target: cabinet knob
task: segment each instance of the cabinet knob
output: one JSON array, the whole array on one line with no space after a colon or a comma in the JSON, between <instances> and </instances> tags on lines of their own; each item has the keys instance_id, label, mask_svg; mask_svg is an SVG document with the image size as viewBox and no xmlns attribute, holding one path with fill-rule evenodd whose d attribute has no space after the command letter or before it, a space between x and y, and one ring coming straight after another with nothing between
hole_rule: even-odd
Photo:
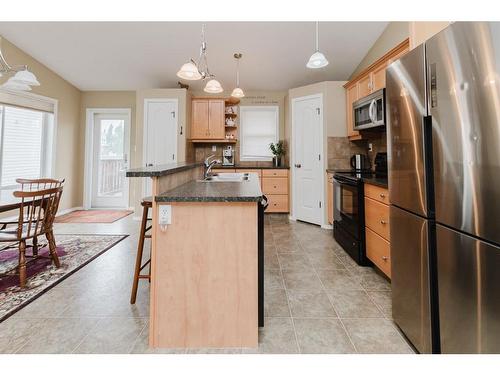
<instances>
[{"instance_id":1,"label":"cabinet knob","mask_svg":"<svg viewBox=\"0 0 500 375\"><path fill-rule=\"evenodd\" d=\"M381 225L382 224L386 224L386 221L382 219L383 220L380 220Z\"/></svg>"},{"instance_id":2,"label":"cabinet knob","mask_svg":"<svg viewBox=\"0 0 500 375\"><path fill-rule=\"evenodd\" d=\"M381 198L385 198L385 194L384 193L380 193L380 196Z\"/></svg>"},{"instance_id":3,"label":"cabinet knob","mask_svg":"<svg viewBox=\"0 0 500 375\"><path fill-rule=\"evenodd\" d=\"M382 256L382 260L387 261L388 259L388 257L386 256Z\"/></svg>"}]
</instances>

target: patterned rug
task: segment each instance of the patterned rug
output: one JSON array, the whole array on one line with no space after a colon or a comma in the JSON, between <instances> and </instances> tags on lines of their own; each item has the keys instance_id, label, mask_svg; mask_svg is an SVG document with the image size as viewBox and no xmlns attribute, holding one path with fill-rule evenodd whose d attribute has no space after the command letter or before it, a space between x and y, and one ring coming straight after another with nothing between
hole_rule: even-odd
<instances>
[{"instance_id":1,"label":"patterned rug","mask_svg":"<svg viewBox=\"0 0 500 375\"><path fill-rule=\"evenodd\" d=\"M15 269L18 264L18 252L16 248L0 250L0 287L0 322L31 302L69 276L128 236L126 235L56 235L57 251L61 265L60 269L56 268L50 259L47 246L40 249L38 254L49 258L40 258L27 264L27 284L25 288L19 288L19 279ZM27 249L27 255L32 255L31 248Z\"/></svg>"},{"instance_id":2,"label":"patterned rug","mask_svg":"<svg viewBox=\"0 0 500 375\"><path fill-rule=\"evenodd\" d=\"M78 210L56 217L55 222L58 223L112 223L131 214L134 211L124 210Z\"/></svg>"}]
</instances>

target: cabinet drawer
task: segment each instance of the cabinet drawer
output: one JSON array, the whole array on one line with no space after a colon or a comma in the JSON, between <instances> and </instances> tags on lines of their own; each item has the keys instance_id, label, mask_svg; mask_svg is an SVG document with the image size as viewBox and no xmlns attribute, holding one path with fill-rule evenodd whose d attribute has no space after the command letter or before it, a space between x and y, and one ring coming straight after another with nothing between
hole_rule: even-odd
<instances>
[{"instance_id":1,"label":"cabinet drawer","mask_svg":"<svg viewBox=\"0 0 500 375\"><path fill-rule=\"evenodd\" d=\"M214 173L235 173L235 169L223 168L225 169L212 169L211 172Z\"/></svg>"},{"instance_id":2,"label":"cabinet drawer","mask_svg":"<svg viewBox=\"0 0 500 375\"><path fill-rule=\"evenodd\" d=\"M236 172L239 173L257 173L260 179L261 177L261 170L259 169L236 169Z\"/></svg>"},{"instance_id":3,"label":"cabinet drawer","mask_svg":"<svg viewBox=\"0 0 500 375\"><path fill-rule=\"evenodd\" d=\"M262 176L265 177L288 177L288 170L286 169L263 169L262 172Z\"/></svg>"},{"instance_id":4,"label":"cabinet drawer","mask_svg":"<svg viewBox=\"0 0 500 375\"><path fill-rule=\"evenodd\" d=\"M288 194L288 179L280 177L266 177L264 176L262 180L262 189L265 194Z\"/></svg>"},{"instance_id":5,"label":"cabinet drawer","mask_svg":"<svg viewBox=\"0 0 500 375\"><path fill-rule=\"evenodd\" d=\"M365 197L365 225L378 234L387 240L390 240L389 206L367 197Z\"/></svg>"},{"instance_id":6,"label":"cabinet drawer","mask_svg":"<svg viewBox=\"0 0 500 375\"><path fill-rule=\"evenodd\" d=\"M265 195L268 199L268 206L265 212L268 213L285 213L289 211L288 206L288 195Z\"/></svg>"},{"instance_id":7,"label":"cabinet drawer","mask_svg":"<svg viewBox=\"0 0 500 375\"><path fill-rule=\"evenodd\" d=\"M365 232L366 238L366 254L369 259L383 272L390 278L391 276L391 268L390 247L390 243L367 227L366 228Z\"/></svg>"},{"instance_id":8,"label":"cabinet drawer","mask_svg":"<svg viewBox=\"0 0 500 375\"><path fill-rule=\"evenodd\" d=\"M381 187L369 184L365 184L364 187L365 192L365 196L380 202L388 205L389 203L389 194L388 189Z\"/></svg>"}]
</instances>

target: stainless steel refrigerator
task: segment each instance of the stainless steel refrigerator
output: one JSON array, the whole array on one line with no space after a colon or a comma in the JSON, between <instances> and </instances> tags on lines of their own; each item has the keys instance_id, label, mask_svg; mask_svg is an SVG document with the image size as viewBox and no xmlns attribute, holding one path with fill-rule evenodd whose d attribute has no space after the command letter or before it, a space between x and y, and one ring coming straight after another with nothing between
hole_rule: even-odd
<instances>
[{"instance_id":1,"label":"stainless steel refrigerator","mask_svg":"<svg viewBox=\"0 0 500 375\"><path fill-rule=\"evenodd\" d=\"M456 22L387 68L387 90L389 173L393 299L393 318L408 338L420 352L467 353L500 353L500 23L478 22Z\"/></svg>"}]
</instances>

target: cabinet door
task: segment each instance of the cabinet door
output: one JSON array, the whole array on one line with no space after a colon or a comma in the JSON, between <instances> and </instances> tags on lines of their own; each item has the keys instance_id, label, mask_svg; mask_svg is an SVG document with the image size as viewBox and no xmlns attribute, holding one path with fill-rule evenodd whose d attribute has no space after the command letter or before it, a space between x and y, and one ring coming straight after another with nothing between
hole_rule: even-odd
<instances>
[{"instance_id":1,"label":"cabinet door","mask_svg":"<svg viewBox=\"0 0 500 375\"><path fill-rule=\"evenodd\" d=\"M385 88L385 82L386 62L385 62L376 67L372 72L372 91L376 91L380 89Z\"/></svg>"},{"instance_id":2,"label":"cabinet door","mask_svg":"<svg viewBox=\"0 0 500 375\"><path fill-rule=\"evenodd\" d=\"M355 83L354 85L346 89L346 111L347 129L347 133L349 137L358 136L359 132L354 130L353 106L353 102L355 102L358 98L358 87Z\"/></svg>"},{"instance_id":3,"label":"cabinet door","mask_svg":"<svg viewBox=\"0 0 500 375\"><path fill-rule=\"evenodd\" d=\"M371 77L371 73L368 73L360 79L357 84L358 86L358 98L362 98L368 95L372 92Z\"/></svg>"},{"instance_id":4,"label":"cabinet door","mask_svg":"<svg viewBox=\"0 0 500 375\"><path fill-rule=\"evenodd\" d=\"M333 196L333 182L328 181L328 185L327 194L328 194L327 199L328 221L332 225L334 220L334 219Z\"/></svg>"},{"instance_id":5,"label":"cabinet door","mask_svg":"<svg viewBox=\"0 0 500 375\"><path fill-rule=\"evenodd\" d=\"M208 120L209 127L209 139L225 139L225 105L224 100L209 100L209 122Z\"/></svg>"},{"instance_id":6,"label":"cabinet door","mask_svg":"<svg viewBox=\"0 0 500 375\"><path fill-rule=\"evenodd\" d=\"M191 139L204 139L208 138L209 112L209 104L208 100L192 100L192 130Z\"/></svg>"}]
</instances>

